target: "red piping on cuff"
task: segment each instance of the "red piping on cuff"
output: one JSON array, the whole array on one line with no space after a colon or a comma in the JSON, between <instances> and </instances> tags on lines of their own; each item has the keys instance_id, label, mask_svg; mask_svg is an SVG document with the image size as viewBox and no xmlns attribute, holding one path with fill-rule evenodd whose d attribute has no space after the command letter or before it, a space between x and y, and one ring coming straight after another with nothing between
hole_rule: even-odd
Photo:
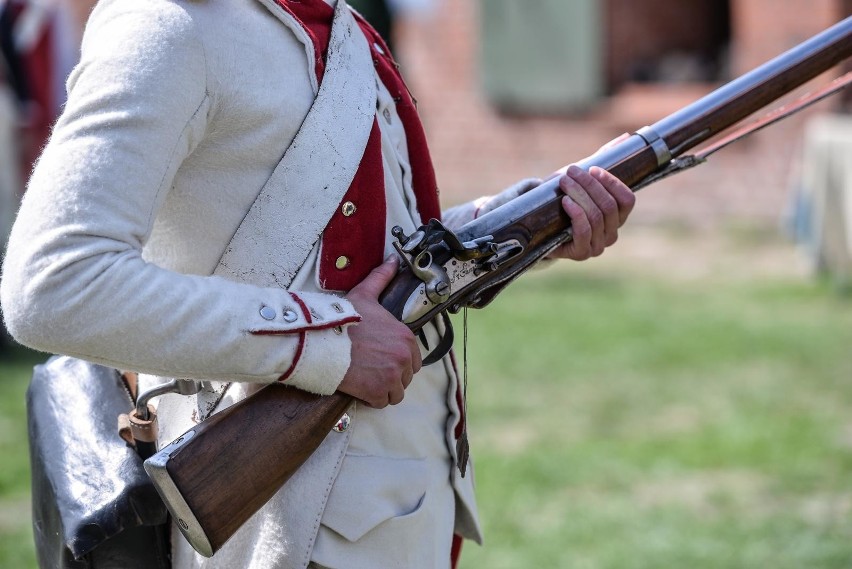
<instances>
[{"instance_id":1,"label":"red piping on cuff","mask_svg":"<svg viewBox=\"0 0 852 569\"><path fill-rule=\"evenodd\" d=\"M323 330L355 322L360 322L360 316L347 317L347 318L316 326L310 326L313 322L309 309L302 299L294 293L290 292L291 296L301 309L309 326L282 332L276 331L253 331L252 334L261 335L278 335L291 334L297 332L299 333L299 344L296 354L290 367L277 381L285 381L292 375L303 352L306 338L306 332L309 330Z\"/></svg>"},{"instance_id":2,"label":"red piping on cuff","mask_svg":"<svg viewBox=\"0 0 852 569\"><path fill-rule=\"evenodd\" d=\"M303 352L306 336L305 332L301 332L299 335L299 344L296 353L290 366L284 374L277 379L280 382L286 381L293 373L300 359Z\"/></svg>"},{"instance_id":3,"label":"red piping on cuff","mask_svg":"<svg viewBox=\"0 0 852 569\"><path fill-rule=\"evenodd\" d=\"M300 306L308 324L312 324L312 317L308 308L302 299L295 293L288 291L292 299Z\"/></svg>"}]
</instances>

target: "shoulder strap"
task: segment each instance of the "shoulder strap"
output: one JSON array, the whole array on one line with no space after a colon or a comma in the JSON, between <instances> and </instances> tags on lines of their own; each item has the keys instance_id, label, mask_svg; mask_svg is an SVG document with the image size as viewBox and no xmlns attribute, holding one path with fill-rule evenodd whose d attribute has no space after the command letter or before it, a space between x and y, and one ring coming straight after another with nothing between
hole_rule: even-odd
<instances>
[{"instance_id":1,"label":"shoulder strap","mask_svg":"<svg viewBox=\"0 0 852 569\"><path fill-rule=\"evenodd\" d=\"M227 247L214 274L261 286L287 288L309 255L351 184L367 144L376 112L376 85L370 50L345 1L341 0L336 5L324 75L317 96L298 133L261 191ZM201 419L206 419L217 407L230 383L212 382L204 385L192 402L196 406ZM277 17L289 20L289 16L274 1L261 0Z\"/></svg>"},{"instance_id":2,"label":"shoulder strap","mask_svg":"<svg viewBox=\"0 0 852 569\"><path fill-rule=\"evenodd\" d=\"M214 273L261 286L287 287L307 258L352 182L366 147L376 112L376 87L372 60L366 40L345 2L340 1L335 8L325 72L315 100L296 136L234 235ZM280 18L288 18L286 14L275 2L262 2Z\"/></svg>"}]
</instances>

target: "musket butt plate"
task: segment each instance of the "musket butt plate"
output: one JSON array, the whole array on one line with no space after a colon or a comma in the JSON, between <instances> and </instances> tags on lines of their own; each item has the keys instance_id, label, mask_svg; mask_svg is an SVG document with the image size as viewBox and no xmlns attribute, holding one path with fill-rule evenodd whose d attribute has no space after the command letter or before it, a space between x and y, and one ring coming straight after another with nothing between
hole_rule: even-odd
<instances>
[{"instance_id":1,"label":"musket butt plate","mask_svg":"<svg viewBox=\"0 0 852 569\"><path fill-rule=\"evenodd\" d=\"M214 552L208 536L184 498L168 471L167 466L172 454L195 435L195 430L190 430L152 456L144 462L144 467L180 530L195 550L205 557L211 557Z\"/></svg>"}]
</instances>

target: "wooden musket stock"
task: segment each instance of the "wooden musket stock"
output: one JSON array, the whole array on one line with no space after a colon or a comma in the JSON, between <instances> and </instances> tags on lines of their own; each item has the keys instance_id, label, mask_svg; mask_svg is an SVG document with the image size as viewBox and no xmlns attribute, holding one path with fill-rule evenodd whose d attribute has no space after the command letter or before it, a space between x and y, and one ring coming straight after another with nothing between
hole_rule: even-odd
<instances>
[{"instance_id":1,"label":"wooden musket stock","mask_svg":"<svg viewBox=\"0 0 852 569\"><path fill-rule=\"evenodd\" d=\"M272 384L201 423L145 463L178 525L196 549L208 557L217 551L249 517L268 501L321 443L354 399L341 393L321 398L280 384ZM617 145L597 153L577 163L581 167L603 166L631 187L666 166L666 158L676 158L848 58L852 53L852 16L776 58L645 129ZM557 179L552 179L505 205L463 226L457 233L462 242L490 234L497 240L516 239L525 246L523 256L479 278L475 285L452 291L450 299L408 326L415 331L452 305L479 307L486 305L499 291L557 245L570 237L570 222L562 209ZM407 267L403 267L379 299L384 307L399 318L406 298L420 283Z\"/></svg>"}]
</instances>

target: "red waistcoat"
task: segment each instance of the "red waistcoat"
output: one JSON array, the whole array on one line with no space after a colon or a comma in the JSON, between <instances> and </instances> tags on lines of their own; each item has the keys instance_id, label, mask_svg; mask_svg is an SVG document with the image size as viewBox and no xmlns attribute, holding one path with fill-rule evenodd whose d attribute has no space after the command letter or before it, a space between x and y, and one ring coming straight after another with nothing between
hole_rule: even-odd
<instances>
[{"instance_id":1,"label":"red waistcoat","mask_svg":"<svg viewBox=\"0 0 852 569\"><path fill-rule=\"evenodd\" d=\"M384 251L386 207L380 133L377 120L374 119L373 127L359 168L341 204L350 201L356 205L357 215L344 216L339 207L323 232L319 274L320 283L325 290L347 291L356 285L375 267L381 263ZM423 128L412 97L399 72L388 47L378 34L363 18L355 14L357 22L367 38L379 78L394 99L397 112L404 125L412 170L413 189L423 224L431 218L441 219L436 179ZM328 47L334 10L323 0L303 0L296 2L276 0L278 4L296 18L305 28L313 41L316 58L316 70L318 81L322 80L326 52ZM465 422L463 396L457 384L455 396L461 415L453 431L456 439L462 434ZM454 534L451 553L451 565L454 569L459 561L462 540L460 536ZM337 258L345 255L351 261L344 269L338 269L335 264ZM453 368L457 364L451 354Z\"/></svg>"},{"instance_id":2,"label":"red waistcoat","mask_svg":"<svg viewBox=\"0 0 852 569\"><path fill-rule=\"evenodd\" d=\"M384 252L386 207L380 130L375 119L373 127L358 170L341 203L350 202L356 205L356 213L347 217L338 209L323 232L319 272L320 285L326 290L347 291L354 287L374 268L382 262ZM421 220L424 224L431 218L440 218L440 210L435 176L424 133L413 99L399 72L387 46L376 31L362 18L356 14L356 20L367 39L379 78L394 99L397 112L404 126L412 170L413 188ZM318 80L322 82L334 11L324 0L303 0L296 2L276 0L278 4L292 15L302 24L313 41L316 58L315 66ZM335 261L344 256L350 261L342 268L338 268Z\"/></svg>"}]
</instances>

